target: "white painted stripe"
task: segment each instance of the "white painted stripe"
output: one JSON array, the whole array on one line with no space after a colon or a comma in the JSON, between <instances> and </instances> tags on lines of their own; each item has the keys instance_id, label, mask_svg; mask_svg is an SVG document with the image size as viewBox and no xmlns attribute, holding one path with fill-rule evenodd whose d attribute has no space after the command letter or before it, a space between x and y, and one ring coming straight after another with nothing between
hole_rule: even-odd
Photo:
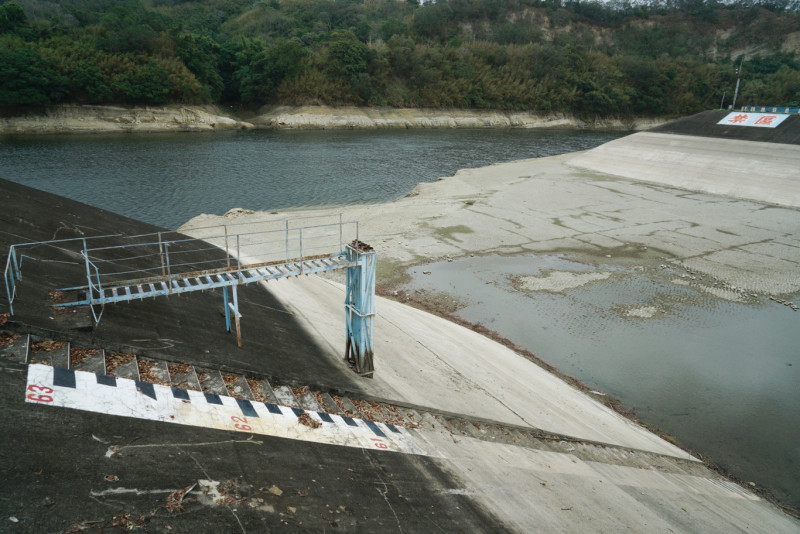
<instances>
[{"instance_id":1,"label":"white painted stripe","mask_svg":"<svg viewBox=\"0 0 800 534\"><path fill-rule=\"evenodd\" d=\"M375 423L387 437L378 437L363 420L354 419L358 426L349 426L341 416L331 414L332 423L324 422L317 412L307 412L312 419L322 424L316 429L301 424L291 408L280 406L281 414L272 414L264 403L250 401L258 417L244 415L235 398L220 395L221 405L209 403L202 392L188 390L189 401L174 397L170 387L154 384L155 399L138 390L135 380L116 378L116 386L98 384L96 374L75 370L75 387L54 386L54 372L51 366L31 363L28 367L26 402L48 405L119 416L224 430L235 431L351 447L391 451L421 455L430 455L408 432L394 433L386 425Z\"/></svg>"}]
</instances>

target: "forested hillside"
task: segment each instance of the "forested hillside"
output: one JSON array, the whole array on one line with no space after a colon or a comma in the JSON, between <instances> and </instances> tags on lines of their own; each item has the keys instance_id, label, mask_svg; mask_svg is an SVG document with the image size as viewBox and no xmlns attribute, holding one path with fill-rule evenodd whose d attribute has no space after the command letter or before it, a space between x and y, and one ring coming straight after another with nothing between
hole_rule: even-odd
<instances>
[{"instance_id":1,"label":"forested hillside","mask_svg":"<svg viewBox=\"0 0 800 534\"><path fill-rule=\"evenodd\" d=\"M104 104L220 103L252 110L268 103L559 111L585 115L679 115L715 107L731 101L741 59L743 80L737 104L800 105L800 3L796 0L743 0L725 4L714 0L576 1L548 0L439 0L422 4L401 0L15 0L0 5L0 105L6 109L66 102Z\"/></svg>"}]
</instances>

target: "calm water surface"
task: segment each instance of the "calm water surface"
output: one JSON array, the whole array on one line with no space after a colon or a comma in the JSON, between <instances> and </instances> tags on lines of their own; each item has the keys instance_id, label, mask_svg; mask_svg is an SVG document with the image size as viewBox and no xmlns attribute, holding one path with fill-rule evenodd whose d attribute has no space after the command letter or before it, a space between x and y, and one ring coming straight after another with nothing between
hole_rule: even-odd
<instances>
[{"instance_id":1,"label":"calm water surface","mask_svg":"<svg viewBox=\"0 0 800 534\"><path fill-rule=\"evenodd\" d=\"M630 270L604 265L595 267L554 256L495 256L468 258L425 265L426 275L414 268L410 288L454 294L465 303L456 315L486 326L526 348L565 373L581 379L589 386L617 396L645 422L664 430L685 447L689 447L740 478L771 489L782 501L800 509L800 317L800 313L765 298L757 305L723 301L695 289L670 283L669 278L659 281ZM516 291L508 276L540 276L544 269L573 272L612 272L610 279L561 293ZM672 304L664 312L647 319L626 317L618 311L649 304L665 295Z\"/></svg>"},{"instance_id":2,"label":"calm water surface","mask_svg":"<svg viewBox=\"0 0 800 534\"><path fill-rule=\"evenodd\" d=\"M623 135L615 132L508 130L272 131L238 131L209 133L94 136L40 136L0 138L0 178L8 179L158 225L174 229L200 213L222 214L235 207L259 210L278 210L292 207L357 204L393 200L410 192L417 184L453 174L459 169L588 149Z\"/></svg>"}]
</instances>

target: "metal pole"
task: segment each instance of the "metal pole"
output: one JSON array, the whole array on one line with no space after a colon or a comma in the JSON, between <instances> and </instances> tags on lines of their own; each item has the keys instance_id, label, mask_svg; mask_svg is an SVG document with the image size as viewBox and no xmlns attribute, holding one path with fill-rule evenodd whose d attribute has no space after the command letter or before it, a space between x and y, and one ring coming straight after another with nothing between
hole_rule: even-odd
<instances>
[{"instance_id":1,"label":"metal pole","mask_svg":"<svg viewBox=\"0 0 800 534\"><path fill-rule=\"evenodd\" d=\"M224 312L225 312L226 329L229 333L231 331L230 312L229 306L228 291L228 287L223 285Z\"/></svg>"},{"instance_id":2,"label":"metal pole","mask_svg":"<svg viewBox=\"0 0 800 534\"><path fill-rule=\"evenodd\" d=\"M288 219L285 219L285 236L286 260L287 264L289 260L289 223Z\"/></svg>"},{"instance_id":3,"label":"metal pole","mask_svg":"<svg viewBox=\"0 0 800 534\"><path fill-rule=\"evenodd\" d=\"M161 261L162 272L162 276L166 276L165 266L164 261L164 253L162 239L162 233L158 232L159 245L159 249Z\"/></svg>"},{"instance_id":4,"label":"metal pole","mask_svg":"<svg viewBox=\"0 0 800 534\"><path fill-rule=\"evenodd\" d=\"M732 104L732 108L735 110L736 106L736 102L739 90L741 78L741 74L744 57L743 55L740 61L740 65L736 72L737 74L737 81L734 95Z\"/></svg>"},{"instance_id":5,"label":"metal pole","mask_svg":"<svg viewBox=\"0 0 800 534\"><path fill-rule=\"evenodd\" d=\"M237 265L238 269L241 269L241 264L240 243L240 235L236 233L236 239L237 259Z\"/></svg>"},{"instance_id":6,"label":"metal pole","mask_svg":"<svg viewBox=\"0 0 800 534\"><path fill-rule=\"evenodd\" d=\"M727 93L723 92L723 95L721 100L720 109L724 109L724 102L726 94Z\"/></svg>"},{"instance_id":7,"label":"metal pole","mask_svg":"<svg viewBox=\"0 0 800 534\"><path fill-rule=\"evenodd\" d=\"M169 244L168 242L164 244L165 248L166 271L166 273L168 279L171 275L171 270L169 258Z\"/></svg>"},{"instance_id":8,"label":"metal pole","mask_svg":"<svg viewBox=\"0 0 800 534\"><path fill-rule=\"evenodd\" d=\"M339 215L339 252L343 251L343 226L342 228L343 222L343 215L341 212Z\"/></svg>"},{"instance_id":9,"label":"metal pole","mask_svg":"<svg viewBox=\"0 0 800 534\"><path fill-rule=\"evenodd\" d=\"M91 275L89 258L87 248L86 241L87 240L83 239L83 250L82 252L85 259L85 263L87 279L87 285L89 293L90 306L92 304L93 297L92 290Z\"/></svg>"},{"instance_id":10,"label":"metal pole","mask_svg":"<svg viewBox=\"0 0 800 534\"><path fill-rule=\"evenodd\" d=\"M229 269L230 265L230 257L229 253L228 240L227 225L224 225L225 240L226 258L227 266Z\"/></svg>"}]
</instances>

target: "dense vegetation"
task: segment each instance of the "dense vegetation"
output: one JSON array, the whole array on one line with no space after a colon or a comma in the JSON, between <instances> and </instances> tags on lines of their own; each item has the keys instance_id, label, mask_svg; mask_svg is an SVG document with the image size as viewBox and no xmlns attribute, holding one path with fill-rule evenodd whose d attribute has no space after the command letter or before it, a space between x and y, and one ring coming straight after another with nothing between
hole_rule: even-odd
<instances>
[{"instance_id":1,"label":"dense vegetation","mask_svg":"<svg viewBox=\"0 0 800 534\"><path fill-rule=\"evenodd\" d=\"M737 104L800 105L800 57L786 42L800 48L800 3L796 0L739 0L731 4L710 0L650 0L643 2L584 0L439 0L421 5L412 0L60 0L13 0L0 5L0 106L29 106L63 102L139 104L219 103L253 109L267 103L473 108L569 112L585 115L678 115L718 106L731 101L738 65L743 60L743 80Z\"/></svg>"}]
</instances>

